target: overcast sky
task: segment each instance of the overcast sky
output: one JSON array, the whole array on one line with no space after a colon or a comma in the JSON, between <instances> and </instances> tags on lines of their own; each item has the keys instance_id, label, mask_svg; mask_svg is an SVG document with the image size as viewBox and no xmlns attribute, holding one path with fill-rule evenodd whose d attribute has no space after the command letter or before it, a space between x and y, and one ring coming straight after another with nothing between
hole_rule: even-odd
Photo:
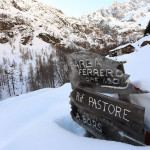
<instances>
[{"instance_id":1,"label":"overcast sky","mask_svg":"<svg viewBox=\"0 0 150 150\"><path fill-rule=\"evenodd\" d=\"M116 1L114 0L37 0L44 3L45 3L49 5L57 8L62 10L65 14L69 16L80 17L82 14L87 13L91 13L103 7L109 6L110 5ZM123 2L126 0L116 0L119 2Z\"/></svg>"}]
</instances>

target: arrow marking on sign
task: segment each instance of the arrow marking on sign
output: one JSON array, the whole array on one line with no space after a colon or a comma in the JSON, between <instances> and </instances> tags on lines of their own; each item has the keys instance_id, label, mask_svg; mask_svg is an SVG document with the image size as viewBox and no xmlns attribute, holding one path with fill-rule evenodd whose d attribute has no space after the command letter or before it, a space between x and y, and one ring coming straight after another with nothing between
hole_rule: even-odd
<instances>
[{"instance_id":1,"label":"arrow marking on sign","mask_svg":"<svg viewBox=\"0 0 150 150\"><path fill-rule=\"evenodd\" d=\"M128 136L122 132L119 132L119 134L121 137L129 139L135 142L144 146L146 145L142 143L141 142L136 140L133 138L129 136Z\"/></svg>"}]
</instances>

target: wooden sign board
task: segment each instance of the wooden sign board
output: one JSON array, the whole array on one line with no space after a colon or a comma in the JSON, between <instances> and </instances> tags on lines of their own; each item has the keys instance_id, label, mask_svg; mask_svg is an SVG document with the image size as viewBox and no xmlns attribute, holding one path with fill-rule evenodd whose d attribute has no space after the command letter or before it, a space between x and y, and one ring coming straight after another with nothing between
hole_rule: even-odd
<instances>
[{"instance_id":1,"label":"wooden sign board","mask_svg":"<svg viewBox=\"0 0 150 150\"><path fill-rule=\"evenodd\" d=\"M138 134L134 134L132 135L126 132L117 126L113 124L114 123L106 119L102 118L98 118L92 114L90 112L81 110L77 108L75 104L74 105L72 101L72 112L71 110L72 119L80 125L87 131L91 134L92 134L94 138L109 140L114 141L122 142L138 146L142 146L145 145L144 142L145 137L145 133L144 132L139 136Z\"/></svg>"},{"instance_id":2,"label":"wooden sign board","mask_svg":"<svg viewBox=\"0 0 150 150\"><path fill-rule=\"evenodd\" d=\"M120 68L122 65L122 63L104 57L94 53L88 52L76 52L78 53L73 53L69 55L68 54L67 60L68 58L68 64L70 67L70 79L73 89L79 86L83 88L90 89L88 90L104 93L130 94L133 94L144 93L148 91L143 91L138 88L137 88L128 81L129 75L123 73L123 72Z\"/></svg>"},{"instance_id":3,"label":"wooden sign board","mask_svg":"<svg viewBox=\"0 0 150 150\"><path fill-rule=\"evenodd\" d=\"M135 87L129 80L129 75L125 74L123 67L123 63L112 60L91 52L79 52L70 54L67 58L70 71L70 80L74 91L70 94L71 100L72 109L71 113L73 120L80 124L82 126L90 133L95 137L100 139L104 139L124 142L135 145L143 145L145 139L144 122L144 116L145 108L128 103L126 102L130 102L130 98L129 94L135 94L148 93L148 91L144 91L140 89ZM112 97L101 94L100 93L118 94L119 99L112 98Z\"/></svg>"},{"instance_id":4,"label":"wooden sign board","mask_svg":"<svg viewBox=\"0 0 150 150\"><path fill-rule=\"evenodd\" d=\"M73 108L71 113L74 120L77 122L86 129L97 138L101 138L118 141L124 141L124 142L136 145L141 145L138 143L143 143L145 135L143 131L144 121L144 114L145 108L141 107L121 101L117 99L100 94L96 94L92 92L78 88L76 88L71 94L71 103ZM85 120L89 120L86 122L91 122L91 125L85 123ZM103 132L101 133L100 131L102 127ZM79 120L76 118L80 118ZM139 141L137 142L134 141Z\"/></svg>"}]
</instances>

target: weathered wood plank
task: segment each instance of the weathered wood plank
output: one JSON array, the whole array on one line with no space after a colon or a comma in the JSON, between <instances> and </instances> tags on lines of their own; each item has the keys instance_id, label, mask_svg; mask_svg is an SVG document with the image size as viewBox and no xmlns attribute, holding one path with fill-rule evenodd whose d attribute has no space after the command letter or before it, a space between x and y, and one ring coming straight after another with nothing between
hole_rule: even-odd
<instances>
[{"instance_id":1,"label":"weathered wood plank","mask_svg":"<svg viewBox=\"0 0 150 150\"><path fill-rule=\"evenodd\" d=\"M137 88L128 81L129 75L123 73L123 71L119 67L123 64L120 62L114 61L94 53L86 52L79 52L68 55L68 64L70 68L70 79L73 89L78 86L81 86L92 91L95 91L103 93L108 93L127 94L144 93L148 91L143 91L138 88Z\"/></svg>"},{"instance_id":2,"label":"weathered wood plank","mask_svg":"<svg viewBox=\"0 0 150 150\"><path fill-rule=\"evenodd\" d=\"M88 112L88 110L85 111L85 110L78 109L76 105L75 105L73 101L71 101L72 109L71 113L73 120L83 127L84 128L89 132L95 137L99 139L103 139L108 140L118 141L130 144L137 145L144 145L144 139L145 135L144 133L139 136L138 134L134 133L131 131L133 133L128 133L120 128L121 127L117 126L112 122L104 118L98 118L92 114Z\"/></svg>"},{"instance_id":3,"label":"weathered wood plank","mask_svg":"<svg viewBox=\"0 0 150 150\"><path fill-rule=\"evenodd\" d=\"M78 88L76 88L71 94L71 98L74 103L75 103L77 107L83 110L87 110L94 114L94 115L98 117L96 118L103 117L118 124L124 128L130 129L140 134L143 132L144 124L144 116L145 108L131 104L127 103L128 102L121 101L117 99L100 94Z\"/></svg>"}]
</instances>

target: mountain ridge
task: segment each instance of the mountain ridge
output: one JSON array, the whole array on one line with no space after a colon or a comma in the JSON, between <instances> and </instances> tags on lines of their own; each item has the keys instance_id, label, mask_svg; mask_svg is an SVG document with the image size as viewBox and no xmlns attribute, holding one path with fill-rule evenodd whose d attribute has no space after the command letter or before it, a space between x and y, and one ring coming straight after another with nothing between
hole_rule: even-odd
<instances>
[{"instance_id":1,"label":"mountain ridge","mask_svg":"<svg viewBox=\"0 0 150 150\"><path fill-rule=\"evenodd\" d=\"M150 20L150 1L148 0L135 0L137 1L131 0L127 0L126 2L120 3L116 2L109 6L105 8L100 9L93 13L84 15L80 18L84 21L83 22L91 24L91 25L99 27L103 32L104 34L108 34L110 36L114 39L118 39L120 38L119 34L120 35L125 39L122 39L126 42L127 41L133 41L138 39L137 37L141 38L143 36L143 32L147 25L149 20Z\"/></svg>"}]
</instances>

